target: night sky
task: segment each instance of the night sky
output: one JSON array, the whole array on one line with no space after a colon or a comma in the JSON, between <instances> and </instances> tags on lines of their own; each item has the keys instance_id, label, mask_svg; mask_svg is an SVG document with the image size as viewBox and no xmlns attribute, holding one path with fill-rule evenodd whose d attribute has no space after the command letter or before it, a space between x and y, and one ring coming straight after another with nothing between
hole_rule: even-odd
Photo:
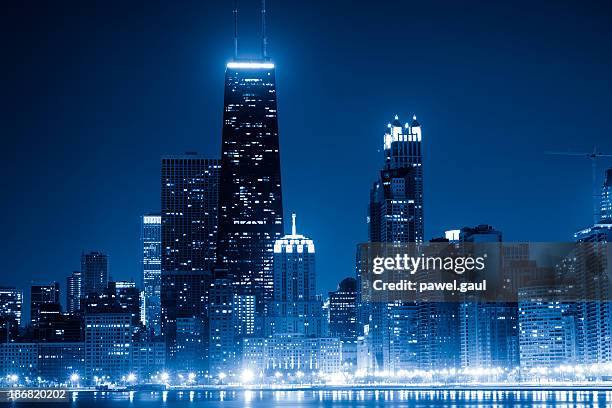
<instances>
[{"instance_id":1,"label":"night sky","mask_svg":"<svg viewBox=\"0 0 612 408\"><path fill-rule=\"evenodd\" d=\"M443 235L444 230L488 222L504 232L504 241L570 241L574 231L591 223L591 169L587 159L545 156L546 150L612 151L612 6L604 2L458 1L268 1L269 53L276 64L285 216L298 213L298 231L316 240L319 292L332 291L343 277L354 275L355 244L367 240L365 219L370 187L382 163L382 137L387 123L397 113L403 123L415 113L422 126L425 154L425 238ZM64 290L65 276L80 268L81 250L100 250L109 254L112 278L140 280L139 215L160 210L160 155L193 151L220 157L224 69L232 54L232 1L20 1L3 2L1 17L2 172L0 284L27 287L30 281L59 280ZM256 52L259 46L258 0L241 0L240 48ZM612 161L600 161L600 174Z\"/></svg>"}]
</instances>

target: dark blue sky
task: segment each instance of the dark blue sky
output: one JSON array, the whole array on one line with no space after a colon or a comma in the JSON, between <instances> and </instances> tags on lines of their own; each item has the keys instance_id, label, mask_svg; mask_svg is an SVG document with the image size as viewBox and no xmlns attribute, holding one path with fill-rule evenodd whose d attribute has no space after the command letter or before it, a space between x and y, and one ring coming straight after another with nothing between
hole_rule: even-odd
<instances>
[{"instance_id":1,"label":"dark blue sky","mask_svg":"<svg viewBox=\"0 0 612 408\"><path fill-rule=\"evenodd\" d=\"M365 215L370 185L383 161L380 151L385 124L397 113L405 121L415 112L422 125L425 148L425 198L426 238L440 235L447 229L487 222L502 230L506 241L569 241L573 232L591 221L590 165L587 160L544 156L546 150L612 150L612 15L609 3L581 2L486 1L465 3L454 1L269 1L269 52L277 65L284 207L286 213L298 212L298 230L316 240L320 292L334 289L340 279L354 274L355 244L366 239ZM63 280L78 265L81 250L102 250L110 255L111 275L117 279L139 279L139 214L159 209L160 155L194 150L217 158L220 152L224 66L232 54L232 1L113 1L46 2L10 1L2 11L2 116L1 283L26 287L30 280ZM255 50L258 45L257 0L241 0L241 46Z\"/></svg>"}]
</instances>

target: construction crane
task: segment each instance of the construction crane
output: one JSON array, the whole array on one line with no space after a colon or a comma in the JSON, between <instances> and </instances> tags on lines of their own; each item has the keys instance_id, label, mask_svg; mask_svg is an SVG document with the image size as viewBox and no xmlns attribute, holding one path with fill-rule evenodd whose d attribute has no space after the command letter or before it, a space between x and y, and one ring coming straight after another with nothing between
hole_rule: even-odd
<instances>
[{"instance_id":1,"label":"construction crane","mask_svg":"<svg viewBox=\"0 0 612 408\"><path fill-rule=\"evenodd\" d=\"M599 221L598 216L598 202L597 197L601 196L597 192L597 159L602 158L612 158L612 154L598 152L596 147L594 147L593 152L589 152L585 153L581 152L552 152L554 151L544 152L548 155L569 156L586 158L591 160L592 168L592 178L593 200L593 216L595 225Z\"/></svg>"}]
</instances>

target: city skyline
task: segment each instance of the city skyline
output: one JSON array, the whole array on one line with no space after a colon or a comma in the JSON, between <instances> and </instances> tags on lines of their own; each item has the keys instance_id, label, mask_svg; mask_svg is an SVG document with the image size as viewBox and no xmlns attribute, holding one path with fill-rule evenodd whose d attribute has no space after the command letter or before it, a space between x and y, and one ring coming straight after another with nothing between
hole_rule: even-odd
<instances>
[{"instance_id":1,"label":"city skyline","mask_svg":"<svg viewBox=\"0 0 612 408\"><path fill-rule=\"evenodd\" d=\"M607 104L589 104L590 120L575 124L545 119L582 105L570 99L557 106L554 92L533 89L546 83L534 61L550 66L549 56L531 52L539 45L554 50L557 42L532 34L528 47L520 48L520 36L530 32L528 19L521 30L509 30L470 71L456 78L441 72L479 59L474 47L454 50L456 58L436 66L437 55L416 41L398 60L345 62L326 72L324 60L304 71L290 59L293 51L269 44L266 0L238 9L238 0L233 3L233 58L225 64L224 78L216 70L200 72L192 86L223 82L222 103L210 92L197 120L182 130L207 134L190 140L131 119L166 100L161 80L144 81L150 88L125 88L120 99L136 101L147 91L147 103L103 106L101 82L78 79L89 86L96 108L91 134L78 139L86 153L70 156L78 161L69 178L58 178L47 195L44 181L62 155L49 152L26 173L7 178L13 183L31 177L38 197L11 210L7 230L23 233L36 218L38 229L24 242L17 233L2 248L11 252L16 241L33 252L17 266L26 271L32 260L51 269L54 256L75 257L74 242L89 246L99 230L107 232L106 245L80 248L80 267L36 278L20 270L3 274L0 304L0 382L10 388L62 385L77 389L118 391L199 387L274 388L278 386L336 386L461 387L480 383L501 388L550 383L554 386L608 385L612 372L612 262L609 245L612 240L612 165L607 164L605 127L596 121L607 117ZM585 59L562 67L566 95L571 72L589 72L574 92L602 92L597 63L586 66ZM374 15L347 13L363 23L349 34L379 35L369 24L392 10L384 5ZM188 101L145 119L180 122L195 101ZM588 141L588 126L596 126L601 149L576 146L565 152L558 143ZM57 202L70 209L71 186L78 185L78 209L68 221L50 203ZM204 147L162 152L152 172L145 159L159 149L173 149L183 139ZM487 12L487 22L501 21L510 8L484 5L472 13ZM127 233L122 218L138 206L137 228ZM128 281L124 263L134 255L140 265ZM207 123L219 110L205 105L219 101L221 129ZM518 53L510 64L494 56L505 49ZM448 44L411 33L440 51ZM40 213L66 229L61 231L41 222ZM601 55L580 43L579 52L597 59ZM73 119L81 121L88 104L80 102ZM13 274L32 285L26 290L10 281ZM137 251L115 258L129 243L136 242ZM39 123L71 129L61 118ZM393 11L434 11L416 4ZM210 4L198 6L212 19L217 9ZM137 65L127 63L113 69L118 76ZM89 167L103 172L104 183L83 169ZM582 182L584 168L592 171L592 185ZM191 66L171 58L164 68ZM571 228L567 238L541 240ZM129 127L117 127L120 114L128 115ZM96 208L100 216L81 222L81 217ZM309 86L306 71L316 74L317 87ZM46 110L64 114L70 110L61 104ZM67 239L72 223L78 223L80 233ZM156 181L155 198L149 198L149 179ZM18 171L27 162L7 158ZM594 28L583 36L612 32L611 26L600 32ZM67 155L76 148L59 138ZM203 52L215 67L221 59ZM45 257L47 247L65 250ZM547 134L554 122L563 133ZM369 123L390 109L376 127ZM167 75L172 90L180 79ZM182 8L172 18L185 22ZM427 69L419 74L422 51ZM131 150L129 166L120 157ZM41 202L46 210L27 212ZM281 7L278 17L294 15ZM447 39L456 32L443 25ZM540 151L540 145L553 143L556 147ZM106 30L130 37L114 26ZM17 251L4 263L10 269ZM100 138L103 129L118 133ZM104 216L112 207L114 223ZM292 38L287 28L277 37ZM394 42L383 36L383 49ZM344 247L352 246L350 262ZM102 192L107 201L94 201ZM422 23L414 13L415 28ZM435 94L445 103L433 103Z\"/></svg>"},{"instance_id":2,"label":"city skyline","mask_svg":"<svg viewBox=\"0 0 612 408\"><path fill-rule=\"evenodd\" d=\"M609 124L603 124L603 113L587 113L574 103L561 106L552 104L558 77L545 84L552 113L535 121L526 114L536 106L521 100L522 109L503 103L481 115L489 96L481 93L487 78L479 82L462 70L472 57L482 58L480 51L473 51L453 64L426 48L429 44L436 53L449 49L441 43L445 37L436 37L433 42L425 42L422 34L414 33L417 39L405 53L419 59L406 79L394 84L372 78L372 89L366 89L364 95L355 95L350 84L367 79L369 73L381 73L376 64L386 65L383 58L360 67L343 79L338 73L329 73L329 66L344 58L347 65L358 61L341 45L333 56L324 41L318 65L314 67L288 46L290 39L299 38L299 49L311 56L315 45L297 34L305 26L298 24L295 30L281 29L283 20L288 17L297 18L282 4L275 4L270 13L271 51L279 70L279 92L281 96L280 139L282 155L285 218L291 210L299 213L304 232L317 242L321 293L336 289L337 282L353 273L354 245L367 239L365 219L368 197L367 185L372 182L380 161L381 141L385 123L396 113L405 120L414 112L424 126L425 162L425 203L427 219L425 227L425 240L441 235L445 229L488 223L503 231L507 241L547 240L572 241L572 233L589 225L591 205L589 163L585 161L545 157L543 151L568 149L589 151L595 143L604 151L610 150L607 137ZM225 5L205 5L196 16L218 18L220 26L209 32L201 29L198 46L191 39L165 67L173 73L188 71L187 80L198 85L198 93L217 95L211 101L211 108L201 99L192 99L194 107L166 112L169 122L185 117L193 127L180 127L178 133L164 120L166 132L154 132L158 142L152 150L150 140L143 135L150 129L141 119L131 122L111 108L109 123L101 123L90 108L84 107L82 113L96 125L81 123L64 138L58 136L62 129L72 129L68 120L60 115L54 120L48 120L53 111L39 106L33 110L40 116L33 128L50 126L50 134L56 135L58 157L70 157L82 148L94 153L75 163L81 176L68 176L67 170L51 164L49 171L65 183L67 194L66 201L61 201L46 190L46 178L36 166L32 173L10 180L7 192L10 199L3 203L3 217L29 209L30 218L10 217L2 219L17 235L3 246L8 269L19 273L7 275L5 285L16 285L23 289L28 281L58 281L63 285L66 276L77 269L81 251L99 250L109 256L109 275L118 280L140 280L139 253L139 216L147 212L157 212L158 190L159 164L161 155L196 150L212 158L219 157L221 128L222 71L231 54L231 14ZM604 50L586 47L576 40L565 44L565 51L588 62L559 68L574 79L563 92L578 100L599 96L604 107L609 96L609 84L596 62L608 57ZM526 40L522 33L510 34L502 29L500 57L506 51L512 51L525 58L525 63L512 66L519 71L509 77L516 82L532 73L542 82L538 64L555 59L550 56L537 56L510 44L510 40ZM124 84L128 77L138 83L132 75L142 63L120 51L110 52L113 69L102 65L97 68L102 84L108 81ZM24 155L26 145L17 139L22 135L39 142L48 141L47 132L36 132L16 122L9 130L10 142L7 149L18 157L36 157L40 154L27 143L29 155ZM38 247L37 253L48 258L48 271L35 267L17 246L27 242L36 247L40 245L31 233L35 225L45 233L59 234L59 240L43 239L48 247ZM334 92L346 106L343 111L315 96L321 92L309 86L309 75L322 75L314 69L325 69L331 80L339 80L336 86L327 81L327 92ZM350 34L365 41L371 34L371 25L391 13L390 7L382 7L370 20L364 16L363 5L357 4L347 17L364 25ZM477 95L465 101L468 106L451 115L445 112L449 105L458 109L457 101L451 98L448 104L434 102L435 83L456 86L447 90L455 97L469 89ZM111 36L110 44L100 43L101 51L85 55L84 66L70 65L78 73L103 57L102 53L124 36L134 42L139 39L124 32L105 28ZM177 76L170 76L178 86L177 95L169 91L173 86L154 91L154 99L161 101L193 94ZM51 37L39 57L47 60L59 39L76 29L87 31L83 26L68 24L67 28ZM35 197L24 191L23 186L38 186L49 200L48 212L35 211ZM524 168L515 169L505 156L506 139L512 137L525 144L513 151ZM170 26L171 41L185 41L186 32L175 29L186 17L176 15L165 20ZM147 54L166 49L161 42L162 33L157 31L144 59L151 63L159 58ZM104 103L116 99L96 86L89 89L101 112ZM110 167L101 160L109 155L108 148L96 140L113 140L118 154ZM300 112L299 95L320 103L324 109ZM567 190L573 191L571 203L560 202L556 213L540 203L546 198L559 201L567 197ZM43 92L32 85L16 100L15 110L24 96L41 102ZM427 29L427 22L434 18L431 10L422 5L413 5L425 18L413 23ZM106 197L125 194L134 185L150 186L136 188L127 201L117 200L126 209L120 209ZM609 29L594 23L592 33L580 33L582 39L609 35ZM538 33L536 47L552 46L554 41L541 35L531 20L526 26ZM550 137L549 133L562 135L573 126L585 131L578 140L569 137ZM503 6L490 6L486 11L493 20L509 13ZM465 38L477 41L477 30L467 30L467 26L450 24L452 28L459 29ZM127 123L128 133L118 132L132 142L122 145L123 139L107 134ZM476 153L457 149L456 139L468 140ZM53 84L55 78L66 83L67 78L52 70L43 78ZM128 98L131 102L143 101L144 90L134 84L134 96ZM11 159L3 164L22 171L28 162ZM326 176L333 169L346 185L330 183ZM422 67L437 62L440 76L425 73ZM520 96L503 87L496 98L499 102L510 96ZM387 51L402 44L378 36L377 41L391 43L381 49ZM337 156L334 150L351 147L351 159ZM470 181L462 186L447 181L450 174ZM304 191L317 191L326 198L323 205ZM584 9L576 17L603 23ZM388 65L393 74L404 73L401 63ZM92 16L87 8L73 8L75 15ZM133 160L134 152L141 166L126 165L126 154ZM533 197L531 205L520 203L516 197L525 195ZM500 135L494 145L485 135L493 130ZM493 60L487 72L501 74L500 67ZM564 21L576 10L562 9L559 18ZM77 92L67 83L67 95L85 97ZM109 6L106 17L117 19L116 10ZM68 99L60 99L59 107L74 107ZM69 141L76 142L77 150L65 152ZM11 56L22 57L20 49L11 46ZM556 32L562 38L571 32L557 27ZM343 231L343 243L334 238L336 231ZM49 29L49 21L43 20L39 30ZM150 115L145 105L136 115ZM24 48L36 39L22 38ZM82 45L74 44L68 51L83 50ZM24 18L22 10L10 9L18 17ZM462 117L473 127L463 130ZM16 77L23 80L32 73L26 71ZM341 31L325 32L341 39ZM195 29L197 20L194 16L188 27ZM73 211L72 201L80 203L78 211ZM583 89L578 89L574 83L581 78ZM305 168L309 173L308 180L301 180ZM478 204L489 198L495 205ZM51 88L49 98L60 98ZM424 75L427 80L423 85L416 82ZM12 218L25 220L17 227ZM384 55L374 52L372 62ZM120 179L114 171L115 167L122 169ZM593 74L592 82L584 78L587 73ZM77 191L80 200L76 200L70 191ZM181 134L177 141L167 135ZM126 58L126 65L119 64L120 58ZM508 197L508 191L522 193ZM303 150L314 159L306 160ZM355 166L356 162L365 162L365 166ZM100 172L97 167L107 169L108 173ZM309 8L303 18L311 17ZM16 92L9 88L9 98ZM92 137L85 131L93 128ZM207 46L218 39L218 45ZM63 221L57 225L51 218ZM354 112L361 119L354 121ZM400 29L392 24L391 31ZM325 166L315 165L322 160ZM77 52L72 57L79 61ZM102 23L96 19L98 29ZM595 134L587 130L598 129ZM246 7L245 13L253 12Z\"/></svg>"}]
</instances>

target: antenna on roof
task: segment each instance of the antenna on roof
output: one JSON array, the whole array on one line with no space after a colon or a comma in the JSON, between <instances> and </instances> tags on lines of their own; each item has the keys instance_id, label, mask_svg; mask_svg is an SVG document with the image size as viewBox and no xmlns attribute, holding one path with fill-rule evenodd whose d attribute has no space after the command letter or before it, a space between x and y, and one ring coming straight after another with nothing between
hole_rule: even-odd
<instances>
[{"instance_id":1,"label":"antenna on roof","mask_svg":"<svg viewBox=\"0 0 612 408\"><path fill-rule=\"evenodd\" d=\"M234 0L234 7L233 11L234 23L234 39L233 37L234 43L234 59L237 59L238 55L238 0Z\"/></svg>"},{"instance_id":2,"label":"antenna on roof","mask_svg":"<svg viewBox=\"0 0 612 408\"><path fill-rule=\"evenodd\" d=\"M261 22L262 26L262 55L265 60L267 57L267 46L266 25L266 1L262 0L261 13L262 18Z\"/></svg>"}]
</instances>

